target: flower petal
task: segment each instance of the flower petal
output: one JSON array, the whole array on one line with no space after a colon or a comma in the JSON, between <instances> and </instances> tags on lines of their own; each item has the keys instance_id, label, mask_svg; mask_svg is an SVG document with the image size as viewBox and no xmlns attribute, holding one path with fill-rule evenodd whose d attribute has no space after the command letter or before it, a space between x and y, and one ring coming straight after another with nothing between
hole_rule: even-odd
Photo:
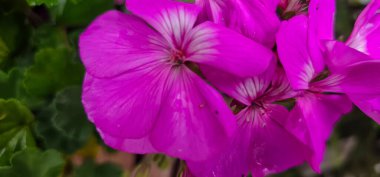
<instances>
[{"instance_id":1,"label":"flower petal","mask_svg":"<svg viewBox=\"0 0 380 177\"><path fill-rule=\"evenodd\" d=\"M80 53L82 61L84 64L87 72L96 77L112 77L131 70L137 69L160 62L160 58L156 57L159 53L157 49L164 45L163 39L161 39L157 33L151 29L141 20L135 16L129 15L113 10L114 11L109 11L99 17L81 34L79 42Z\"/></svg>"},{"instance_id":2,"label":"flower petal","mask_svg":"<svg viewBox=\"0 0 380 177\"><path fill-rule=\"evenodd\" d=\"M325 42L325 44L327 51L327 55L326 64L328 65L329 69L329 70L336 71L341 70L353 64L358 62L365 61L374 60L367 55L357 50L352 48L341 42L337 41L327 41L329 42Z\"/></svg>"},{"instance_id":3,"label":"flower petal","mask_svg":"<svg viewBox=\"0 0 380 177\"><path fill-rule=\"evenodd\" d=\"M372 60L370 61L366 61L360 62L353 64L338 72L332 74L338 77L341 77L339 85L343 93L349 94L354 94L371 95L380 96L380 60Z\"/></svg>"},{"instance_id":4,"label":"flower petal","mask_svg":"<svg viewBox=\"0 0 380 177\"><path fill-rule=\"evenodd\" d=\"M356 95L350 95L350 98L355 105L361 109L364 113L375 121L379 124L380 124L380 97L368 98L366 96Z\"/></svg>"},{"instance_id":5,"label":"flower petal","mask_svg":"<svg viewBox=\"0 0 380 177\"><path fill-rule=\"evenodd\" d=\"M198 26L192 31L191 40L189 44L187 52L189 56L188 60L199 64L211 67L242 77L248 77L256 75L265 71L269 64L269 63L274 56L271 50L227 28L209 22L205 22Z\"/></svg>"},{"instance_id":6,"label":"flower petal","mask_svg":"<svg viewBox=\"0 0 380 177\"><path fill-rule=\"evenodd\" d=\"M335 1L327 0L311 0L309 5L309 9L310 29L314 30L318 33L317 34L319 40L333 40L334 38L334 29L335 7Z\"/></svg>"},{"instance_id":7,"label":"flower petal","mask_svg":"<svg viewBox=\"0 0 380 177\"><path fill-rule=\"evenodd\" d=\"M242 103L248 106L251 105L254 100L262 96L267 90L272 80L275 75L277 65L277 61L273 59L266 71L259 75L254 77L242 78L216 69L211 67L201 67L202 72L210 83L223 92Z\"/></svg>"},{"instance_id":8,"label":"flower petal","mask_svg":"<svg viewBox=\"0 0 380 177\"><path fill-rule=\"evenodd\" d=\"M187 3L174 1L170 0L126 0L126 8L136 15L142 18L161 34L167 41L171 46L169 46L173 49L181 46L186 35L193 28L197 18L200 8L196 5Z\"/></svg>"},{"instance_id":9,"label":"flower petal","mask_svg":"<svg viewBox=\"0 0 380 177\"><path fill-rule=\"evenodd\" d=\"M218 24L224 24L224 15L226 7L226 1L220 0L195 0L195 4L196 4L201 7L202 7L199 17L201 22L207 21L211 21Z\"/></svg>"},{"instance_id":10,"label":"flower petal","mask_svg":"<svg viewBox=\"0 0 380 177\"><path fill-rule=\"evenodd\" d=\"M123 74L113 78L100 79L87 74L83 85L82 101L89 119L100 129L105 133L111 136L123 138L141 138L147 135L151 130L158 116L162 101L166 96L167 89L165 85L165 79L169 76L170 70L169 68L161 67L147 67L147 68Z\"/></svg>"},{"instance_id":11,"label":"flower petal","mask_svg":"<svg viewBox=\"0 0 380 177\"><path fill-rule=\"evenodd\" d=\"M184 67L176 69L172 74L173 76L167 79L167 87L169 88L167 97L162 104L160 112L160 116L156 122L150 138L155 148L171 156L178 157L185 160L199 161L204 160L218 154L223 150L229 142L230 138L235 131L236 123L235 119L231 111L227 106L220 94L188 69Z\"/></svg>"},{"instance_id":12,"label":"flower petal","mask_svg":"<svg viewBox=\"0 0 380 177\"><path fill-rule=\"evenodd\" d=\"M308 94L303 95L305 96L298 97L295 108L292 110L291 115L286 122L286 126L289 131L293 132L294 135L305 144L309 146L313 153L310 156L308 161L315 172L320 172L320 165L323 159L326 146L326 142L330 135L336 122L342 115L347 113L351 110L352 106L350 102L347 97L339 95Z\"/></svg>"},{"instance_id":13,"label":"flower petal","mask_svg":"<svg viewBox=\"0 0 380 177\"><path fill-rule=\"evenodd\" d=\"M299 15L292 18L291 20L282 22L279 32L277 34L277 47L280 60L284 67L286 73L293 88L297 90L300 89L308 89L308 84L314 77L316 73L313 60L310 55L307 42L308 40L307 32L308 26L308 21L307 17L303 15Z\"/></svg>"},{"instance_id":14,"label":"flower petal","mask_svg":"<svg viewBox=\"0 0 380 177\"><path fill-rule=\"evenodd\" d=\"M84 86L83 101L87 114L94 123L105 139L106 143L113 147L135 153L158 152L183 159L196 161L206 159L220 152L227 144L235 129L236 123L233 115L219 93L184 66L176 66L172 67L160 66L125 74L109 79L99 79L87 74Z\"/></svg>"},{"instance_id":15,"label":"flower petal","mask_svg":"<svg viewBox=\"0 0 380 177\"><path fill-rule=\"evenodd\" d=\"M125 151L125 152L141 154L150 153L160 153L153 146L150 141L148 137L148 136L142 138L136 139L132 139L116 137L109 135L105 133L99 129L97 129L101 137L107 145L111 147L120 151Z\"/></svg>"},{"instance_id":16,"label":"flower petal","mask_svg":"<svg viewBox=\"0 0 380 177\"><path fill-rule=\"evenodd\" d=\"M349 46L369 55L374 58L380 58L380 1L376 0L372 0L362 12L358 18L355 24L354 29L347 43Z\"/></svg>"},{"instance_id":17,"label":"flower petal","mask_svg":"<svg viewBox=\"0 0 380 177\"><path fill-rule=\"evenodd\" d=\"M277 4L271 0L266 1L258 0L231 0L228 6L228 14L225 18L228 27L235 30L252 39L270 48L274 47L275 41L275 35L280 25L280 21L277 15L273 4Z\"/></svg>"},{"instance_id":18,"label":"flower petal","mask_svg":"<svg viewBox=\"0 0 380 177\"><path fill-rule=\"evenodd\" d=\"M236 177L246 175L250 172L256 177L262 177L268 174L280 172L297 165L301 164L305 159L307 153L307 150L303 144L299 141L283 127L281 120L286 118L288 116L288 112L284 107L277 105L269 105L268 108L269 112L262 112L263 110L251 108L244 109L237 115L240 123L236 134L229 150L217 158L204 162L187 162L189 169L194 176L211 177L217 176L220 177Z\"/></svg>"}]
</instances>

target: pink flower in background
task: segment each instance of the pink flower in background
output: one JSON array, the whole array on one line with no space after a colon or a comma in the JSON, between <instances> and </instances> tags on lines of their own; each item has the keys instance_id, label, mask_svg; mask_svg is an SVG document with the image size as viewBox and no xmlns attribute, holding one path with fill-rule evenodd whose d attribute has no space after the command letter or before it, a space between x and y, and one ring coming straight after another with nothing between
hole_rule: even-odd
<instances>
[{"instance_id":1,"label":"pink flower in background","mask_svg":"<svg viewBox=\"0 0 380 177\"><path fill-rule=\"evenodd\" d=\"M189 170L187 173L199 177L235 177L246 176L250 173L255 177L262 177L268 174L280 172L300 164L304 162L310 150L290 132L284 127L289 115L289 111L283 106L274 103L278 101L290 98L295 95L291 88L282 69L277 66L274 60L268 70L259 76L242 79L226 73L216 72L212 69L206 68L204 70L206 77L223 92L236 99L237 107L240 111L237 115L238 127L228 150L220 156L204 162L187 162Z\"/></svg>"},{"instance_id":2,"label":"pink flower in background","mask_svg":"<svg viewBox=\"0 0 380 177\"><path fill-rule=\"evenodd\" d=\"M327 3L327 0L315 0L310 3L308 16L303 15L299 15L283 23L277 36L277 45L280 58L291 84L293 88L299 92L295 108L292 110L292 114L298 115L299 119L287 122L286 126L306 144L310 146L314 152L310 158L309 162L315 171L320 172L319 166L322 161L326 142L333 128L334 123L344 114L349 112L351 107L349 98L341 94L350 95L372 96L379 95L380 89L380 66L376 62L358 63L353 64L340 69L333 69L331 63L326 55L332 55L324 52L323 41L333 39L333 25L334 8L327 5L333 6L333 3ZM327 64L329 70L325 70ZM298 131L296 127L302 127Z\"/></svg>"},{"instance_id":3,"label":"pink flower in background","mask_svg":"<svg viewBox=\"0 0 380 177\"><path fill-rule=\"evenodd\" d=\"M83 91L83 103L89 118L96 126L106 144L117 149L134 153L163 153L186 160L198 161L207 159L217 154L226 147L235 129L236 122L232 113L224 101L221 95L188 67L197 64L201 67L208 67L242 77L248 77L264 72L273 56L270 50L229 29L207 22L195 25L198 14L200 10L196 5L166 0L126 0L126 6L134 15L130 15L115 11L109 11L97 18L80 37L80 54L86 69L86 75Z\"/></svg>"},{"instance_id":4,"label":"pink flower in background","mask_svg":"<svg viewBox=\"0 0 380 177\"><path fill-rule=\"evenodd\" d=\"M331 133L334 125L342 115L349 112L351 108L350 102L346 97L339 95L327 95L314 86L313 82L324 74L323 71L325 68L324 61L319 44L319 40L327 36L333 37L325 31L329 31L317 27L331 28L331 25L323 25L326 24L331 24L333 14L327 15L315 15L318 14L328 13L330 11L324 11L327 7L316 10L317 1L312 1L309 8L309 12L308 16L304 15L298 15L292 18L288 21L283 21L277 36L277 47L281 63L282 63L291 85L294 90L298 91L295 108L292 110L290 118L286 123L286 127L295 135L312 149L312 153L308 160L309 163L315 171L320 172L320 165L323 159L325 148L325 144ZM317 19L322 17L329 17L324 19Z\"/></svg>"},{"instance_id":5,"label":"pink flower in background","mask_svg":"<svg viewBox=\"0 0 380 177\"><path fill-rule=\"evenodd\" d=\"M274 47L275 39L275 35L278 29L280 22L279 18L276 13L276 8L278 4L278 0L196 0L196 4L202 7L202 14L201 19L206 20L210 20L214 22L219 24L223 24L228 27L270 48Z\"/></svg>"},{"instance_id":6,"label":"pink flower in background","mask_svg":"<svg viewBox=\"0 0 380 177\"><path fill-rule=\"evenodd\" d=\"M335 88L347 94L355 105L357 106L365 113L379 124L380 124L380 88L377 80L380 76L379 70L380 66L380 0L372 0L367 6L360 15L357 20L353 31L350 37L345 44L338 41L325 42L329 51L328 54L329 58L328 62L330 71L340 73L354 70L357 72L355 77L362 77L359 79L365 79L369 85L364 85L368 88L365 90L358 88L353 88L358 92L352 92L352 90L347 90L346 86L340 86L339 82L335 82L338 88ZM339 79L339 74L337 74L337 78Z\"/></svg>"}]
</instances>

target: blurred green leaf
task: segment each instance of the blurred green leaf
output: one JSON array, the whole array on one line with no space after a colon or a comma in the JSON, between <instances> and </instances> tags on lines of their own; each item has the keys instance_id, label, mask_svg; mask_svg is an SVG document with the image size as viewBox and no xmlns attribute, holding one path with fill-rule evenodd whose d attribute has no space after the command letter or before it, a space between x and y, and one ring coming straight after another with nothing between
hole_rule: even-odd
<instances>
[{"instance_id":1,"label":"blurred green leaf","mask_svg":"<svg viewBox=\"0 0 380 177\"><path fill-rule=\"evenodd\" d=\"M66 2L61 12L59 8L58 9L54 9L53 14L53 16L56 16L57 22L63 24L67 26L78 26L82 27L87 25L92 21L99 15L104 12L113 8L114 6L114 1L112 0L81 0L78 2L74 2L70 1Z\"/></svg>"},{"instance_id":2,"label":"blurred green leaf","mask_svg":"<svg viewBox=\"0 0 380 177\"><path fill-rule=\"evenodd\" d=\"M91 124L87 119L81 101L81 87L70 87L63 90L57 94L54 100L53 104L56 111L53 117L53 122L57 128L63 132L69 137L73 139L76 139L84 144L86 143L90 136L93 130Z\"/></svg>"},{"instance_id":3,"label":"blurred green leaf","mask_svg":"<svg viewBox=\"0 0 380 177\"><path fill-rule=\"evenodd\" d=\"M63 170L64 164L65 162L59 152L53 150L49 150L44 152L40 152L39 150L33 148L31 149L26 149L15 154L13 156L11 160L11 166L0 167L0 176L3 177L58 177Z\"/></svg>"},{"instance_id":4,"label":"blurred green leaf","mask_svg":"<svg viewBox=\"0 0 380 177\"><path fill-rule=\"evenodd\" d=\"M23 14L15 13L8 13L10 14L0 15L0 37L5 45L7 46L9 53L12 53L19 49L27 44L28 37L29 31L29 27L25 22L25 17Z\"/></svg>"},{"instance_id":5,"label":"blurred green leaf","mask_svg":"<svg viewBox=\"0 0 380 177\"><path fill-rule=\"evenodd\" d=\"M14 68L8 73L4 73L4 72L0 70L0 98L16 98L19 96L19 92L20 86L22 79L22 73L20 69L16 68Z\"/></svg>"},{"instance_id":6,"label":"blurred green leaf","mask_svg":"<svg viewBox=\"0 0 380 177\"><path fill-rule=\"evenodd\" d=\"M122 170L118 167L114 165L110 164L104 164L98 165L93 162L94 161L87 160L81 167L77 168L74 172L74 177L121 177L122 175Z\"/></svg>"},{"instance_id":7,"label":"blurred green leaf","mask_svg":"<svg viewBox=\"0 0 380 177\"><path fill-rule=\"evenodd\" d=\"M53 6L58 4L59 0L26 0L29 5L34 6L40 5L44 4L48 6Z\"/></svg>"},{"instance_id":8,"label":"blurred green leaf","mask_svg":"<svg viewBox=\"0 0 380 177\"><path fill-rule=\"evenodd\" d=\"M52 104L38 115L36 130L39 136L43 139L44 143L47 148L55 148L67 153L72 153L74 152L86 144L93 132L93 128L91 124L87 119L81 102L81 87L68 87L57 93L57 94Z\"/></svg>"},{"instance_id":9,"label":"blurred green leaf","mask_svg":"<svg viewBox=\"0 0 380 177\"><path fill-rule=\"evenodd\" d=\"M34 119L32 113L23 105L17 100L13 99L8 100L0 99L0 166L9 164L9 160L12 154L16 152L24 149L28 147L34 147L35 145L34 139L31 134L30 127Z\"/></svg>"},{"instance_id":10,"label":"blurred green leaf","mask_svg":"<svg viewBox=\"0 0 380 177\"><path fill-rule=\"evenodd\" d=\"M62 28L55 27L51 25L45 25L37 28L33 31L32 42L33 40L33 46L37 48L37 49L50 48L55 48L68 46L67 45L66 31Z\"/></svg>"},{"instance_id":11,"label":"blurred green leaf","mask_svg":"<svg viewBox=\"0 0 380 177\"><path fill-rule=\"evenodd\" d=\"M64 48L47 48L41 50L36 53L34 60L35 61L34 65L27 69L24 82L27 92L33 95L43 97L48 96L52 96L56 92L67 86L76 85L81 85L84 73L84 70L78 59L68 49Z\"/></svg>"},{"instance_id":12,"label":"blurred green leaf","mask_svg":"<svg viewBox=\"0 0 380 177\"><path fill-rule=\"evenodd\" d=\"M7 46L4 41L3 41L1 37L0 38L0 68L3 62L4 63L7 58L9 54L9 50Z\"/></svg>"}]
</instances>

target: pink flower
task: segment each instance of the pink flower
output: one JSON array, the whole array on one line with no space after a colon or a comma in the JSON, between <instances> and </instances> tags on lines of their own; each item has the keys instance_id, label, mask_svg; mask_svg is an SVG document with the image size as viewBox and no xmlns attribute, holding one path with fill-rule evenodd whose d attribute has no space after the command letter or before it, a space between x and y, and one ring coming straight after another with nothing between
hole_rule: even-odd
<instances>
[{"instance_id":1,"label":"pink flower","mask_svg":"<svg viewBox=\"0 0 380 177\"><path fill-rule=\"evenodd\" d=\"M380 63L380 0L372 0L367 6L360 15L357 20L353 31L350 37L345 44L341 42L335 41L327 42L326 44L329 51L328 55L329 57L328 63L331 70L338 73L347 70L355 70L359 73L352 73L359 79L364 79L360 82L366 81L368 85L364 85L368 88L364 90L361 88L353 88L356 92L347 89L347 84L342 86L338 84L336 89L347 94L353 103L357 106L365 113L379 124L380 124L380 88L376 79L380 77L379 73Z\"/></svg>"},{"instance_id":2,"label":"pink flower","mask_svg":"<svg viewBox=\"0 0 380 177\"><path fill-rule=\"evenodd\" d=\"M222 96L191 70L194 65L212 68L243 77L247 77L263 72L267 67L273 55L271 51L235 32L223 27L207 22L195 25L196 20L200 9L195 5L167 0L126 0L126 6L134 15L125 14L117 11L109 11L97 18L80 37L80 54L87 71L84 84L82 100L89 118L96 126L106 144L117 149L134 153L164 153L168 155L194 161L204 160L218 154L228 143L235 129L235 118L225 103Z\"/></svg>"},{"instance_id":3,"label":"pink flower","mask_svg":"<svg viewBox=\"0 0 380 177\"><path fill-rule=\"evenodd\" d=\"M334 124L342 114L348 113L351 107L350 99L356 103L353 97L363 100L363 98L376 98L380 93L380 67L379 62L375 61L355 62L356 63L347 62L342 57L344 53L337 53L338 49L333 53L327 46L327 51L323 44L325 40L333 40L333 19L335 11L334 4L327 0L312 0L310 3L308 16L304 15L299 15L294 17L288 21L283 22L277 35L277 46L280 58L291 84L294 89L299 91L295 108L291 111L293 115L298 115L299 119L295 119L288 121L286 126L295 135L312 149L313 153L309 158L309 162L315 171L320 172L319 166L323 158L325 143L331 132ZM350 58L361 57L365 54L359 54L352 51L346 51L352 54ZM349 64L342 67L337 67L334 63L340 62ZM335 56L336 60L332 60L330 56Z\"/></svg>"},{"instance_id":4,"label":"pink flower","mask_svg":"<svg viewBox=\"0 0 380 177\"><path fill-rule=\"evenodd\" d=\"M296 104L291 113L290 119L286 123L286 127L305 144L309 146L312 151L308 159L309 163L315 171L320 172L319 166L323 159L323 155L325 150L325 144L331 133L334 125L339 118L344 114L349 112L351 108L351 102L343 95L325 94L314 82L324 77L325 64L321 49L320 40L333 38L332 33L328 30L332 30L333 14L331 11L333 4L326 2L329 0L315 0L310 3L308 16L304 15L298 15L292 18L288 21L283 21L277 36L277 47L281 63L282 63L291 85L294 90L298 91L298 95L296 98Z\"/></svg>"},{"instance_id":5,"label":"pink flower","mask_svg":"<svg viewBox=\"0 0 380 177\"><path fill-rule=\"evenodd\" d=\"M280 22L278 17L276 13L276 8L278 4L278 0L196 0L196 4L200 5L202 8L201 20L210 20L214 22L219 24L223 24L228 27L270 48L274 47L275 41L275 33L277 32Z\"/></svg>"},{"instance_id":6,"label":"pink flower","mask_svg":"<svg viewBox=\"0 0 380 177\"><path fill-rule=\"evenodd\" d=\"M290 132L285 127L289 114L288 110L283 106L274 103L274 102L290 98L294 95L282 69L277 67L277 61L273 61L268 70L259 76L242 79L225 73L216 72L208 67L204 69L206 77L223 92L234 98L237 103L237 109L241 111L237 115L238 127L228 150L218 157L202 162L187 162L189 169L187 175L199 177L235 177L246 176L250 173L255 177L262 177L268 174L280 172L300 164L305 161L309 149Z\"/></svg>"}]
</instances>

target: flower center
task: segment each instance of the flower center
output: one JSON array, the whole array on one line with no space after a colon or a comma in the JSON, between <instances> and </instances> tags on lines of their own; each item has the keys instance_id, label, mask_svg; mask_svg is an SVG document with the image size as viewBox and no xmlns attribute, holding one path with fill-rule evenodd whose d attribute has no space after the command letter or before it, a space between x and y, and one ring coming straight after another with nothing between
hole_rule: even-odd
<instances>
[{"instance_id":1,"label":"flower center","mask_svg":"<svg viewBox=\"0 0 380 177\"><path fill-rule=\"evenodd\" d=\"M175 51L173 51L170 57L170 61L176 64L177 65L181 65L185 63L185 58L186 58L183 52L179 50Z\"/></svg>"}]
</instances>

